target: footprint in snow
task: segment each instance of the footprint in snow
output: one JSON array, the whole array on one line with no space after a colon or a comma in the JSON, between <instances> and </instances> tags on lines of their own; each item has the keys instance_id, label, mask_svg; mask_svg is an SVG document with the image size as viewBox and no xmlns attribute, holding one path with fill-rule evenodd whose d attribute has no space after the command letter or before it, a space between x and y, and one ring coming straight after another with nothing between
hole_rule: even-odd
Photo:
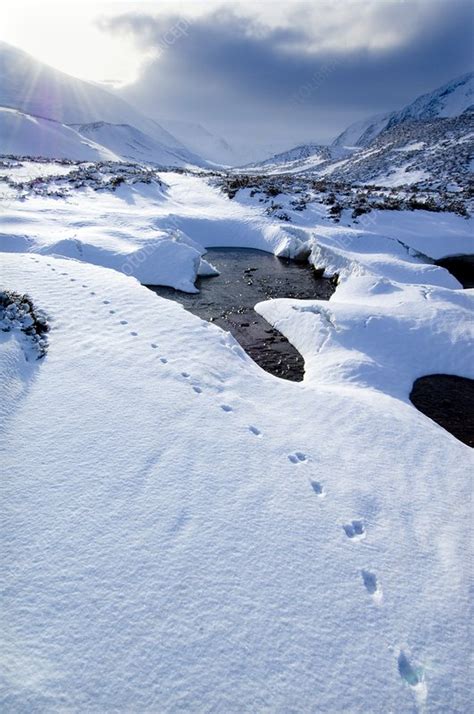
<instances>
[{"instance_id":1,"label":"footprint in snow","mask_svg":"<svg viewBox=\"0 0 474 714\"><path fill-rule=\"evenodd\" d=\"M82 288L88 288L88 285L84 284L83 283Z\"/></svg>"},{"instance_id":2,"label":"footprint in snow","mask_svg":"<svg viewBox=\"0 0 474 714\"><path fill-rule=\"evenodd\" d=\"M157 349L158 345L155 343L151 343L151 347L154 349Z\"/></svg>"},{"instance_id":3,"label":"footprint in snow","mask_svg":"<svg viewBox=\"0 0 474 714\"><path fill-rule=\"evenodd\" d=\"M222 410L226 412L232 412L233 410L233 408L229 405L225 404L221 404L223 405L220 405Z\"/></svg>"},{"instance_id":4,"label":"footprint in snow","mask_svg":"<svg viewBox=\"0 0 474 714\"><path fill-rule=\"evenodd\" d=\"M424 672L423 668L412 665L405 652L401 649L398 659L398 670L401 677L413 690L419 704L423 705L426 699L427 693L427 688L424 676Z\"/></svg>"},{"instance_id":5,"label":"footprint in snow","mask_svg":"<svg viewBox=\"0 0 474 714\"><path fill-rule=\"evenodd\" d=\"M122 325L127 325L128 323L129 322L125 320L121 320L120 323Z\"/></svg>"},{"instance_id":6,"label":"footprint in snow","mask_svg":"<svg viewBox=\"0 0 474 714\"><path fill-rule=\"evenodd\" d=\"M294 464L299 464L308 461L308 457L305 453L298 451L292 454L288 455L288 459Z\"/></svg>"},{"instance_id":7,"label":"footprint in snow","mask_svg":"<svg viewBox=\"0 0 474 714\"><path fill-rule=\"evenodd\" d=\"M93 291L91 291L90 294L91 296L95 296L97 294Z\"/></svg>"},{"instance_id":8,"label":"footprint in snow","mask_svg":"<svg viewBox=\"0 0 474 714\"><path fill-rule=\"evenodd\" d=\"M250 432L256 436L262 436L262 432L256 427L251 425L248 427Z\"/></svg>"},{"instance_id":9,"label":"footprint in snow","mask_svg":"<svg viewBox=\"0 0 474 714\"><path fill-rule=\"evenodd\" d=\"M76 279L74 278L70 278L71 283L72 282L76 282Z\"/></svg>"},{"instance_id":10,"label":"footprint in snow","mask_svg":"<svg viewBox=\"0 0 474 714\"><path fill-rule=\"evenodd\" d=\"M138 336L138 333L134 331L131 331L130 334L132 336Z\"/></svg>"},{"instance_id":11,"label":"footprint in snow","mask_svg":"<svg viewBox=\"0 0 474 714\"><path fill-rule=\"evenodd\" d=\"M167 358L163 357L161 357L160 360L163 364L166 364L168 362Z\"/></svg>"},{"instance_id":12,"label":"footprint in snow","mask_svg":"<svg viewBox=\"0 0 474 714\"><path fill-rule=\"evenodd\" d=\"M109 314L111 314L111 315L115 314L116 311L114 310L109 310Z\"/></svg>"},{"instance_id":13,"label":"footprint in snow","mask_svg":"<svg viewBox=\"0 0 474 714\"><path fill-rule=\"evenodd\" d=\"M181 372L181 374L185 379L186 377L186 379L190 377L190 374L186 372Z\"/></svg>"},{"instance_id":14,"label":"footprint in snow","mask_svg":"<svg viewBox=\"0 0 474 714\"><path fill-rule=\"evenodd\" d=\"M106 305L110 304L110 301L106 300L103 300L102 303Z\"/></svg>"},{"instance_id":15,"label":"footprint in snow","mask_svg":"<svg viewBox=\"0 0 474 714\"><path fill-rule=\"evenodd\" d=\"M366 533L364 524L362 520L353 520L350 524L343 525L343 529L347 537L353 541L357 541L361 540L366 537Z\"/></svg>"},{"instance_id":16,"label":"footprint in snow","mask_svg":"<svg viewBox=\"0 0 474 714\"><path fill-rule=\"evenodd\" d=\"M320 482L314 481L313 480L309 483L311 483L312 488L315 493L319 498L323 498L325 497L325 493L322 485Z\"/></svg>"},{"instance_id":17,"label":"footprint in snow","mask_svg":"<svg viewBox=\"0 0 474 714\"><path fill-rule=\"evenodd\" d=\"M199 394L202 393L202 388L198 386L193 386L193 390L197 393Z\"/></svg>"},{"instance_id":18,"label":"footprint in snow","mask_svg":"<svg viewBox=\"0 0 474 714\"><path fill-rule=\"evenodd\" d=\"M371 572L366 570L362 570L361 574L364 585L367 591L373 598L376 603L380 604L382 600L382 590L378 582L378 580L375 574Z\"/></svg>"}]
</instances>

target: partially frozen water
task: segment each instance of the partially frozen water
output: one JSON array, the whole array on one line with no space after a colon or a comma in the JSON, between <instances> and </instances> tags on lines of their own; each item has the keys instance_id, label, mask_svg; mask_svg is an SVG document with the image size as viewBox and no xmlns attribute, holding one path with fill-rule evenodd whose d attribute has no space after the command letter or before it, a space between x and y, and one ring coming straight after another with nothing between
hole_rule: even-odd
<instances>
[{"instance_id":1,"label":"partially frozen water","mask_svg":"<svg viewBox=\"0 0 474 714\"><path fill-rule=\"evenodd\" d=\"M418 378L415 382L411 391L410 398L415 407L449 432L458 439L469 446L474 448L474 380L452 375L435 374Z\"/></svg>"},{"instance_id":2,"label":"partially frozen water","mask_svg":"<svg viewBox=\"0 0 474 714\"><path fill-rule=\"evenodd\" d=\"M254 311L255 303L272 298L329 299L335 288L334 282L317 275L312 266L276 258L271 254L253 249L215 248L207 251L205 258L219 270L220 276L199 278L196 283L200 294L188 294L167 287L149 286L159 295L179 302L189 311L230 331L246 351L262 368L276 376L295 381L302 381L304 373L304 361L298 351L275 329Z\"/></svg>"},{"instance_id":3,"label":"partially frozen water","mask_svg":"<svg viewBox=\"0 0 474 714\"><path fill-rule=\"evenodd\" d=\"M464 288L474 288L474 255L460 255L444 258L436 261L436 264L446 269L462 284Z\"/></svg>"}]
</instances>

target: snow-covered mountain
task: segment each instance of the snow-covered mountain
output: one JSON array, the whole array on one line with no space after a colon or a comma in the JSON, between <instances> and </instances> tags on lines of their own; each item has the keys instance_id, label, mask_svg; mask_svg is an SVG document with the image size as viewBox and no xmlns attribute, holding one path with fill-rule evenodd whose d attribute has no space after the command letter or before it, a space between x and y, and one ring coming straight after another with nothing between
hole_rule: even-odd
<instances>
[{"instance_id":1,"label":"snow-covered mountain","mask_svg":"<svg viewBox=\"0 0 474 714\"><path fill-rule=\"evenodd\" d=\"M297 146L287 151L276 154L268 159L241 167L241 170L250 171L265 171L273 173L297 173L304 171L316 170L337 160L343 159L350 155L351 150L341 147L328 146L310 143Z\"/></svg>"},{"instance_id":2,"label":"snow-covered mountain","mask_svg":"<svg viewBox=\"0 0 474 714\"><path fill-rule=\"evenodd\" d=\"M105 124L113 125L126 124L138 132L141 140L153 147L153 154L160 157L160 162L169 165L205 165L205 162L174 136L155 121L143 115L125 101L95 84L77 79L46 65L19 49L0 41L0 106L16 109L25 114L56 121L66 125L79 125L105 123L100 133L107 147L121 142L117 138L117 129L111 129L108 137ZM133 151L126 156L143 160L143 155L133 157ZM0 140L0 151L5 153L2 136Z\"/></svg>"},{"instance_id":3,"label":"snow-covered mountain","mask_svg":"<svg viewBox=\"0 0 474 714\"><path fill-rule=\"evenodd\" d=\"M178 149L163 146L163 144L130 124L116 124L105 122L93 122L95 123L72 125L82 136L106 148L122 158L147 163L162 165L171 164L180 165L184 159ZM201 162L200 156L189 153L189 157L194 158L192 162L198 166ZM169 159L174 156L174 161Z\"/></svg>"},{"instance_id":4,"label":"snow-covered mountain","mask_svg":"<svg viewBox=\"0 0 474 714\"><path fill-rule=\"evenodd\" d=\"M6 155L11 154L15 155L62 159L66 158L79 161L120 161L119 157L112 151L82 135L73 128L56 121L35 117L18 110L0 107L0 153Z\"/></svg>"},{"instance_id":5,"label":"snow-covered mountain","mask_svg":"<svg viewBox=\"0 0 474 714\"><path fill-rule=\"evenodd\" d=\"M453 80L433 91L419 97L413 102L400 110L370 117L366 120L354 123L335 139L333 146L367 146L380 134L385 130L407 121L417 121L458 116L474 109L474 73L471 72Z\"/></svg>"},{"instance_id":6,"label":"snow-covered mountain","mask_svg":"<svg viewBox=\"0 0 474 714\"><path fill-rule=\"evenodd\" d=\"M435 91L422 96L400 111L379 115L352 125L329 146L306 144L276 155L265 161L243 167L243 171L251 173L260 172L275 174L308 173L320 178L325 177L350 183L389 186L411 185L427 182L440 188L452 184L458 187L465 187L472 175L471 160L473 149L474 123L473 101L474 91L474 74L470 73L454 80Z\"/></svg>"},{"instance_id":7,"label":"snow-covered mountain","mask_svg":"<svg viewBox=\"0 0 474 714\"><path fill-rule=\"evenodd\" d=\"M166 119L160 118L160 124L174 136L191 150L204 157L209 161L224 166L230 166L235 165L238 160L238 156L233 148L226 139L212 133L201 124L173 119Z\"/></svg>"},{"instance_id":8,"label":"snow-covered mountain","mask_svg":"<svg viewBox=\"0 0 474 714\"><path fill-rule=\"evenodd\" d=\"M293 162L298 162L306 159L310 157L318 158L319 156L323 161L331 158L329 147L314 143L309 143L307 144L300 145L291 149L274 155L266 160L259 162L254 166L263 167L277 166L281 164L287 164Z\"/></svg>"},{"instance_id":9,"label":"snow-covered mountain","mask_svg":"<svg viewBox=\"0 0 474 714\"><path fill-rule=\"evenodd\" d=\"M353 154L350 159L325 167L321 174L331 178L354 184L374 184L380 186L394 186L420 184L427 182L433 187L442 189L451 186L456 190L461 187L467 187L472 177L471 161L474 148L474 114L465 112L458 117L427 119L423 121L404 121L385 130L366 147L362 148Z\"/></svg>"},{"instance_id":10,"label":"snow-covered mountain","mask_svg":"<svg viewBox=\"0 0 474 714\"><path fill-rule=\"evenodd\" d=\"M375 115L352 124L334 140L332 146L349 147L354 147L364 145L368 145L387 125L393 112L388 112Z\"/></svg>"}]
</instances>

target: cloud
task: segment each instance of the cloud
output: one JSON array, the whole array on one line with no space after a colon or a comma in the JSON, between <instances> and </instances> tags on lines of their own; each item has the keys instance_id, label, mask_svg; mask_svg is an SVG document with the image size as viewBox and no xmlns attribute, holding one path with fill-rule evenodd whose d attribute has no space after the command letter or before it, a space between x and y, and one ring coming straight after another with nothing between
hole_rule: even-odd
<instances>
[{"instance_id":1,"label":"cloud","mask_svg":"<svg viewBox=\"0 0 474 714\"><path fill-rule=\"evenodd\" d=\"M473 17L471 0L378 0L334 2L321 0L313 3L293 3L286 17L275 23L268 14L237 13L224 7L194 18L130 13L102 20L102 30L128 35L153 57L144 64L139 81L125 89L127 96L155 117L170 116L220 127L223 134L257 142L268 135L283 143L300 139L327 140L352 121L375 112L396 108L458 75L470 70Z\"/></svg>"}]
</instances>

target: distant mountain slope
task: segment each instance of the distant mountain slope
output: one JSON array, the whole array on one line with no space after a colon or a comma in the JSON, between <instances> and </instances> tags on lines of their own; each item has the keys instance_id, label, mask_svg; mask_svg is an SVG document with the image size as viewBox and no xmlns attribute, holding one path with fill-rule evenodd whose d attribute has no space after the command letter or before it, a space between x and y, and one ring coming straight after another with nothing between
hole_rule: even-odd
<instances>
[{"instance_id":1,"label":"distant mountain slope","mask_svg":"<svg viewBox=\"0 0 474 714\"><path fill-rule=\"evenodd\" d=\"M382 186L394 186L420 184L427 182L442 189L450 185L455 190L466 188L472 176L472 158L474 146L474 74L470 73L461 77L428 94L422 96L400 111L381 115L353 125L340 135L332 145L305 144L276 155L265 161L243 167L240 171L251 173L262 172L273 174L307 173L319 178L325 177L354 184L374 184Z\"/></svg>"},{"instance_id":2,"label":"distant mountain slope","mask_svg":"<svg viewBox=\"0 0 474 714\"><path fill-rule=\"evenodd\" d=\"M301 145L287 151L276 154L270 158L263 161L247 165L238 169L241 171L258 172L263 171L271 173L297 173L305 171L317 171L323 167L331 164L335 161L348 157L352 152L346 148L340 147L327 146L310 143Z\"/></svg>"},{"instance_id":3,"label":"distant mountain slope","mask_svg":"<svg viewBox=\"0 0 474 714\"><path fill-rule=\"evenodd\" d=\"M374 116L351 125L333 141L333 146L367 146L380 134L385 130L407 121L417 121L458 116L474 109L474 73L470 72L455 79L435 90L419 97L413 102L400 110Z\"/></svg>"},{"instance_id":4,"label":"distant mountain slope","mask_svg":"<svg viewBox=\"0 0 474 714\"><path fill-rule=\"evenodd\" d=\"M389 112L378 114L352 124L333 141L332 146L347 147L353 147L367 145L385 128L393 113Z\"/></svg>"},{"instance_id":5,"label":"distant mountain slope","mask_svg":"<svg viewBox=\"0 0 474 714\"><path fill-rule=\"evenodd\" d=\"M349 160L336 163L325 168L320 174L331 178L353 183L393 186L429 182L431 186L443 189L450 186L467 187L472 177L471 162L474 150L474 114L466 112L457 117L428 119L423 121L405 121L385 130L368 146L353 154Z\"/></svg>"},{"instance_id":6,"label":"distant mountain slope","mask_svg":"<svg viewBox=\"0 0 474 714\"><path fill-rule=\"evenodd\" d=\"M0 106L10 107L34 116L55 120L65 124L88 124L98 122L106 122L112 124L129 124L150 137L153 142L161 144L163 152L169 150L169 156L165 163L173 165L187 165L206 164L195 153L191 152L175 137L153 120L143 115L122 99L110 93L97 85L77 79L44 64L22 51L4 42L0 42Z\"/></svg>"},{"instance_id":7,"label":"distant mountain slope","mask_svg":"<svg viewBox=\"0 0 474 714\"><path fill-rule=\"evenodd\" d=\"M177 138L192 151L209 161L222 166L231 166L238 163L239 158L233 147L223 138L212 133L200 124L178 120L164 119L160 118L160 125L166 128L171 134Z\"/></svg>"},{"instance_id":8,"label":"distant mountain slope","mask_svg":"<svg viewBox=\"0 0 474 714\"><path fill-rule=\"evenodd\" d=\"M22 156L39 156L47 158L66 158L81 161L119 161L119 157L113 152L79 134L76 130L59 122L32 116L14 109L0 107L0 154L8 155L12 154Z\"/></svg>"},{"instance_id":9,"label":"distant mountain slope","mask_svg":"<svg viewBox=\"0 0 474 714\"><path fill-rule=\"evenodd\" d=\"M182 157L179 150L167 147L133 126L126 124L116 124L104 122L94 122L96 123L72 125L81 135L105 147L122 158L145 163L151 163L161 165L176 165L182 163ZM194 164L199 165L201 158L189 152L188 156Z\"/></svg>"},{"instance_id":10,"label":"distant mountain slope","mask_svg":"<svg viewBox=\"0 0 474 714\"><path fill-rule=\"evenodd\" d=\"M429 183L431 187L443 189L450 187L454 190L467 187L472 177L471 159L474 154L474 113L465 112L459 117L404 122L384 131L366 147L348 151L340 147L317 147L313 145L297 148L276 156L265 162L240 169L240 173L291 174L309 174L317 178L326 178L352 184L373 184L381 186L396 186Z\"/></svg>"}]
</instances>

